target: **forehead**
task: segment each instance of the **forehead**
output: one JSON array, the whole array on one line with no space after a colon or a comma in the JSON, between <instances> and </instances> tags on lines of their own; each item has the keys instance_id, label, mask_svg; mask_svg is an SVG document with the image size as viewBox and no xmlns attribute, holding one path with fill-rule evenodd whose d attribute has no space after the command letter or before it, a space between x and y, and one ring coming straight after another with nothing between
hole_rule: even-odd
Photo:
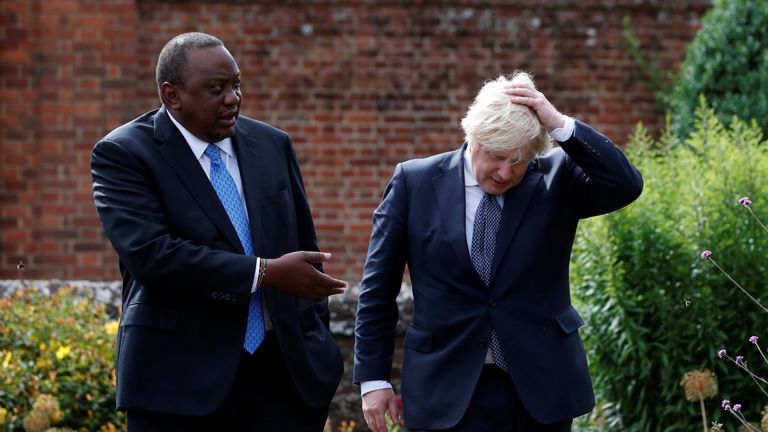
<instances>
[{"instance_id":1,"label":"forehead","mask_svg":"<svg viewBox=\"0 0 768 432\"><path fill-rule=\"evenodd\" d=\"M517 148L504 150L486 149L480 146L479 150L480 150L479 154L483 157L496 160L520 160L531 159L533 155L530 147Z\"/></svg>"},{"instance_id":2,"label":"forehead","mask_svg":"<svg viewBox=\"0 0 768 432\"><path fill-rule=\"evenodd\" d=\"M184 68L184 79L203 79L207 80L219 78L228 79L239 75L240 71L234 59L225 47L221 46L193 49L187 51L186 60L186 64Z\"/></svg>"}]
</instances>

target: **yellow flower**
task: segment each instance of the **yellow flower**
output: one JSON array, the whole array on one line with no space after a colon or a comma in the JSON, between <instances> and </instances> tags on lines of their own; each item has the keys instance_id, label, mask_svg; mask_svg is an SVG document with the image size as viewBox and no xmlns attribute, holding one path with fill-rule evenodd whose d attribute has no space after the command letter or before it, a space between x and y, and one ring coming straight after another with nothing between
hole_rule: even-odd
<instances>
[{"instance_id":1,"label":"yellow flower","mask_svg":"<svg viewBox=\"0 0 768 432\"><path fill-rule=\"evenodd\" d=\"M39 345L39 349L42 351L43 351L47 348L46 344L42 343Z\"/></svg>"},{"instance_id":2,"label":"yellow flower","mask_svg":"<svg viewBox=\"0 0 768 432\"><path fill-rule=\"evenodd\" d=\"M9 365L12 358L12 353L13 352L9 351L5 354L4 359L2 364L3 368L8 368Z\"/></svg>"},{"instance_id":3,"label":"yellow flower","mask_svg":"<svg viewBox=\"0 0 768 432\"><path fill-rule=\"evenodd\" d=\"M59 347L55 354L57 358L57 359L61 360L67 356L68 356L71 351L71 347L67 346L62 346L60 347Z\"/></svg>"},{"instance_id":4,"label":"yellow flower","mask_svg":"<svg viewBox=\"0 0 768 432\"><path fill-rule=\"evenodd\" d=\"M115 320L105 323L104 327L108 334L112 335L116 335L119 326L119 322Z\"/></svg>"},{"instance_id":5,"label":"yellow flower","mask_svg":"<svg viewBox=\"0 0 768 432\"><path fill-rule=\"evenodd\" d=\"M706 368L701 370L695 370L685 373L681 380L681 384L684 388L686 399L689 401L697 401L714 397L718 391L718 386L716 376Z\"/></svg>"},{"instance_id":6,"label":"yellow flower","mask_svg":"<svg viewBox=\"0 0 768 432\"><path fill-rule=\"evenodd\" d=\"M5 424L7 420L7 416L8 412L5 408L0 407L0 426L4 425Z\"/></svg>"}]
</instances>

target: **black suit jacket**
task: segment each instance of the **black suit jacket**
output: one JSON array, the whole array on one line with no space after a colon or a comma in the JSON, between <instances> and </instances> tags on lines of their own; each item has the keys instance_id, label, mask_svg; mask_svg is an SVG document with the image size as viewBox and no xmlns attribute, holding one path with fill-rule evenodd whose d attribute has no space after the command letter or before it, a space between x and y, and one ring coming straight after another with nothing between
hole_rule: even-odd
<instances>
[{"instance_id":1,"label":"black suit jacket","mask_svg":"<svg viewBox=\"0 0 768 432\"><path fill-rule=\"evenodd\" d=\"M118 128L97 143L91 154L94 200L105 231L121 260L123 311L117 336L117 405L119 409L138 409L184 415L204 415L220 407L231 390L241 356L250 292L257 258L245 255L237 234L204 171L163 107ZM255 255L271 259L296 250L317 250L314 227L296 156L287 134L264 123L240 115L232 140L240 168ZM312 407L326 407L337 388L343 369L340 353L328 330L328 302L302 299L265 285L264 296L284 361L302 398Z\"/></svg>"},{"instance_id":2,"label":"black suit jacket","mask_svg":"<svg viewBox=\"0 0 768 432\"><path fill-rule=\"evenodd\" d=\"M613 211L637 199L642 189L642 176L609 140L578 120L573 138L531 162L520 184L506 192L494 257L491 285L487 289L471 263L465 230L464 147L456 151L399 164L374 215L372 234L358 302L354 381L390 380L397 311L395 300L401 284L404 265L408 265L413 290L414 314L404 340L405 349L402 370L402 393L406 426L418 429L443 429L455 425L465 413L484 364L492 327L496 329L511 378L524 406L536 420L544 424L566 421L589 411L595 403L583 345L577 330L585 323L571 305L568 278L570 252L579 219Z\"/></svg>"}]
</instances>

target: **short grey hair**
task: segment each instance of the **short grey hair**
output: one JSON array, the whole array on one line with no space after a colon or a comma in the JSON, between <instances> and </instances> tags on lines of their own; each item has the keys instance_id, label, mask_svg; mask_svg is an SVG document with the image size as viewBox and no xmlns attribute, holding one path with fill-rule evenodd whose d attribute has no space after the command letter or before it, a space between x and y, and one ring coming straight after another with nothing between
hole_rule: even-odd
<instances>
[{"instance_id":1,"label":"short grey hair","mask_svg":"<svg viewBox=\"0 0 768 432\"><path fill-rule=\"evenodd\" d=\"M492 81L486 82L470 106L466 115L462 120L461 125L470 149L474 149L479 146L486 150L493 151L508 151L517 150L524 154L528 153L531 157L544 152L551 147L551 140L548 133L541 124L535 111L524 105L513 103L510 96L505 93L505 89L511 84L527 83L535 88L532 78L527 72L516 72L511 78L503 75Z\"/></svg>"},{"instance_id":2,"label":"short grey hair","mask_svg":"<svg viewBox=\"0 0 768 432\"><path fill-rule=\"evenodd\" d=\"M214 47L220 46L224 46L223 42L219 39L209 34L197 32L191 32L178 35L171 39L162 49L158 58L156 70L156 78L158 93L163 83L166 82L176 85L182 84L186 65L187 54L190 50Z\"/></svg>"}]
</instances>

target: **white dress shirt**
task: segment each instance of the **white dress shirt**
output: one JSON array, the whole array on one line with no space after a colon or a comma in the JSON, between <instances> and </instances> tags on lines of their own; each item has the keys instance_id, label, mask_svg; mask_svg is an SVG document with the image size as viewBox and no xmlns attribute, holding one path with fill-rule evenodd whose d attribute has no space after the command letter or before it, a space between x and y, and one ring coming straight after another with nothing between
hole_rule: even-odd
<instances>
[{"instance_id":1,"label":"white dress shirt","mask_svg":"<svg viewBox=\"0 0 768 432\"><path fill-rule=\"evenodd\" d=\"M238 191L246 217L248 219L248 212L245 200L239 167L231 138L226 138L213 144L219 148L220 154L225 167L232 178ZM167 111L169 117L181 133L210 181L211 159L204 153L209 144L194 135L180 124L173 116L170 111ZM251 288L251 293L257 292L258 273L261 258L257 257ZM270 330L272 326L267 310L266 303L262 296L262 304L265 327L265 331ZM258 294L263 296L263 292Z\"/></svg>"}]
</instances>

